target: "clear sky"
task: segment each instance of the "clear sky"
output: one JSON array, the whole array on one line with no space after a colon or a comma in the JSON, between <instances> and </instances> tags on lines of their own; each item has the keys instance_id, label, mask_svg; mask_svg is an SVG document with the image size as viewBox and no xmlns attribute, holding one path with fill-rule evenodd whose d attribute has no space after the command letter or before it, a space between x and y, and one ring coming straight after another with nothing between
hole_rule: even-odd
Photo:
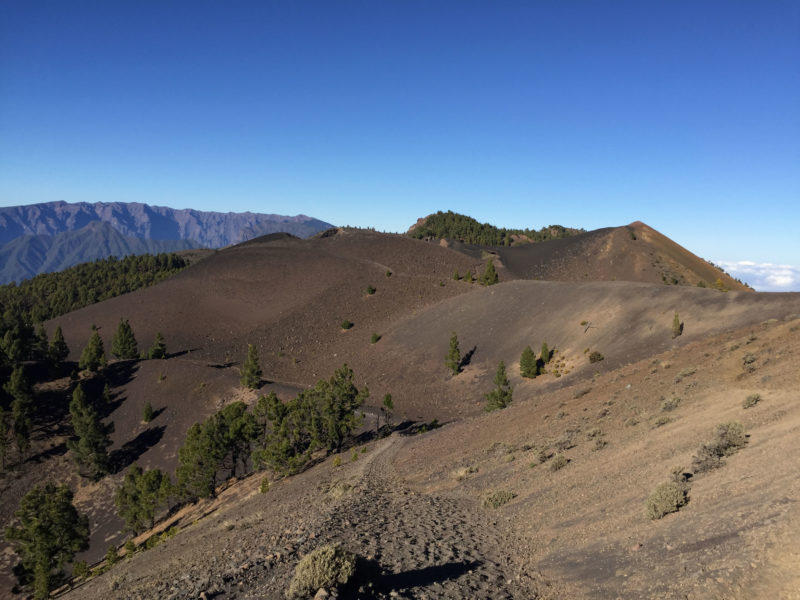
<instances>
[{"instance_id":1,"label":"clear sky","mask_svg":"<svg viewBox=\"0 0 800 600\"><path fill-rule=\"evenodd\" d=\"M451 209L503 227L537 227L555 223L591 229L642 220L698 254L764 289L800 289L800 1L620 1L321 0L268 2L135 0L125 1L0 0L0 206L52 201L130 201L200 210L302 213L334 223L403 231L426 213Z\"/></svg>"}]
</instances>

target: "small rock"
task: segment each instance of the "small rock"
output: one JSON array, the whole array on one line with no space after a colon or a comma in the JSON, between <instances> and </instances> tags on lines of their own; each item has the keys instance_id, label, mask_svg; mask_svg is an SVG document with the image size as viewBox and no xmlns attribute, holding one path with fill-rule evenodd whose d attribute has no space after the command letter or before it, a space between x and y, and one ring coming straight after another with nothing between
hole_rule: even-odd
<instances>
[{"instance_id":1,"label":"small rock","mask_svg":"<svg viewBox=\"0 0 800 600\"><path fill-rule=\"evenodd\" d=\"M320 588L316 593L314 597L312 598L315 600L323 600L328 599L330 595L324 588Z\"/></svg>"},{"instance_id":2,"label":"small rock","mask_svg":"<svg viewBox=\"0 0 800 600\"><path fill-rule=\"evenodd\" d=\"M636 552L640 550L643 547L641 543L637 543L633 545L630 548L631 551Z\"/></svg>"}]
</instances>

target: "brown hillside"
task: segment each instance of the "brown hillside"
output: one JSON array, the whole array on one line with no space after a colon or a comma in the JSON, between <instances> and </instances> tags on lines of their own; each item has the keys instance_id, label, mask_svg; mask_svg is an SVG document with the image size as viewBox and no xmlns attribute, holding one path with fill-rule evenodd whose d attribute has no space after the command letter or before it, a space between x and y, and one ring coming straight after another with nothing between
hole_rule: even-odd
<instances>
[{"instance_id":1,"label":"brown hillside","mask_svg":"<svg viewBox=\"0 0 800 600\"><path fill-rule=\"evenodd\" d=\"M695 286L701 282L711 288L719 278L726 289L743 291L750 289L643 223L636 222L624 227L604 228L562 239L510 247L494 247L488 250L498 256L510 277L526 279L568 281L632 281ZM488 249L451 241L450 246L478 260Z\"/></svg>"},{"instance_id":2,"label":"brown hillside","mask_svg":"<svg viewBox=\"0 0 800 600\"><path fill-rule=\"evenodd\" d=\"M300 475L274 483L268 495L256 492L262 473L233 484L214 502L187 508L174 523L186 530L164 544L77 589L72 598L282 598L299 556L326 542L341 542L385 569L380 584L362 597L466 597L546 598L782 597L773 593L795 584L791 576L772 586L749 564L764 564L765 573L777 573L797 552L789 509L800 499L800 490L791 482L799 415L796 410L799 294L725 292L698 288L692 278L708 278L714 268L641 223L534 245L495 249L502 283L487 288L452 279L452 273L484 268L484 249L454 245L453 248L376 232L335 229L308 240L272 235L217 252L160 284L62 316L47 324L48 332L61 325L75 361L96 323L108 349L119 318L129 318L142 350L162 331L172 356L164 360L114 362L107 369L113 395L107 419L115 421L113 456L119 471L96 484L80 481L73 473L64 444L68 429L58 420L34 432L33 456L17 477L0 480L0 525L6 524L25 489L45 479L70 482L80 509L91 515L93 548L83 558L97 561L110 544L122 544L121 522L113 515L113 493L131 462L173 471L188 426L235 400L250 402L273 389L285 400L347 362L355 371L357 384L370 386L367 426L374 427L375 407L391 392L399 421L430 422L434 417L446 425L420 437L397 435L370 445L366 455L342 455L345 466L334 469L330 459ZM717 422L740 418L752 434L752 445L728 460L731 466L693 482L690 504L678 514L654 523L642 518L642 502L672 465L685 464ZM514 402L506 412L484 414L485 395L499 360L504 360L514 391ZM517 362L526 344L538 352L544 339L556 352L547 372L534 380L521 379ZM250 342L258 347L266 382L260 391L243 391L237 370ZM570 462L563 472L532 465L540 451L551 452L562 437L574 437L575 445L561 444ZM443 361L453 331L467 357L462 373L451 377ZM36 393L57 408L66 406L67 378L46 384ZM518 496L496 513L480 506L484 493L505 488ZM742 398L759 391L769 403L743 413ZM0 587L9 581L13 555L0 557ZM158 414L148 426L141 422L142 406L149 400ZM596 427L609 444L596 449L588 433ZM671 337L673 314L678 311L684 333ZM663 285L662 274L670 272L688 285ZM661 400L679 396L677 409L666 414ZM590 364L587 355L601 351L605 360ZM774 595L747 595L758 586ZM355 325L345 332L340 325L345 318ZM552 281L530 281L540 272ZM786 551L769 546L786 541Z\"/></svg>"}]
</instances>

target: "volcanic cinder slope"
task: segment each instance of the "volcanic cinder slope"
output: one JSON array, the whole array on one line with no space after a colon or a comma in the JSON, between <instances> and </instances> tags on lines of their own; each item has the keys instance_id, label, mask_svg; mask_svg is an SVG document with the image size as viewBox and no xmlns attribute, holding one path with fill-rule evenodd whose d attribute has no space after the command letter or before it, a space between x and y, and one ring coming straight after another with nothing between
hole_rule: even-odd
<instances>
[{"instance_id":1,"label":"volcanic cinder slope","mask_svg":"<svg viewBox=\"0 0 800 600\"><path fill-rule=\"evenodd\" d=\"M730 598L789 597L797 591L796 557L797 449L800 294L762 294L663 284L664 272L688 284L719 279L734 290L736 283L643 224L588 233L570 246L573 258L561 260L568 239L511 249L476 249L361 231L337 230L310 240L273 235L218 252L159 285L86 308L57 319L76 358L95 323L108 345L119 318L129 319L143 347L161 330L174 356L166 360L116 365L115 449L136 446L139 464L172 469L185 429L231 400L257 398L238 387L238 366L251 342L259 348L265 377L284 399L347 362L371 393L370 408L391 392L400 420L438 421L446 425L423 434L370 441L340 468L330 458L297 476L274 482L268 494L258 494L259 474L229 485L215 501L188 508L160 526L182 528L177 536L75 589L75 598L283 597L298 557L323 543L340 542L370 561L373 571L363 597ZM689 468L693 453L721 421L743 421L751 442L720 470L693 478L687 507L655 522L644 516L644 499L674 466ZM82 510L93 510L93 558L124 539L109 508L120 473L92 486L72 478ZM513 406L498 413L483 414L484 398L499 360L505 361L514 390ZM557 352L548 373L530 381L519 377L518 358L526 344L537 350L545 339ZM453 271L478 270L493 255L502 283L486 288L451 279ZM470 359L458 376L448 375L443 359L453 331ZM515 498L495 510L481 505L486 493L508 490ZM138 421L145 399L162 412L149 429ZM568 466L553 472L539 458L563 452ZM673 339L670 328L676 311L684 325L683 335ZM742 409L742 400L755 392L764 398L755 408ZM47 460L67 479L66 456ZM605 360L590 364L589 351L601 352ZM678 397L673 411L662 410L663 401ZM351 330L340 329L344 318L355 323ZM557 281L535 281L541 271Z\"/></svg>"}]
</instances>

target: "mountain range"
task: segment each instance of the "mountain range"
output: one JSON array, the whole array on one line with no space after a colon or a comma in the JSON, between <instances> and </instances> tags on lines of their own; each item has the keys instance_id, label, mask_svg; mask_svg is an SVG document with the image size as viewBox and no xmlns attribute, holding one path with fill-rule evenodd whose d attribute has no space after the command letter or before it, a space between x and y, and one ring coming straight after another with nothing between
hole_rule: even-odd
<instances>
[{"instance_id":1,"label":"mountain range","mask_svg":"<svg viewBox=\"0 0 800 600\"><path fill-rule=\"evenodd\" d=\"M202 247L218 248L238 243L270 233L283 232L300 237L307 237L333 226L328 223L303 215L287 216L273 214L208 212L191 209L175 209L138 203L80 203L53 202L0 208L0 284L31 277L40 273L56 271L81 263L111 256L175 251Z\"/></svg>"}]
</instances>

